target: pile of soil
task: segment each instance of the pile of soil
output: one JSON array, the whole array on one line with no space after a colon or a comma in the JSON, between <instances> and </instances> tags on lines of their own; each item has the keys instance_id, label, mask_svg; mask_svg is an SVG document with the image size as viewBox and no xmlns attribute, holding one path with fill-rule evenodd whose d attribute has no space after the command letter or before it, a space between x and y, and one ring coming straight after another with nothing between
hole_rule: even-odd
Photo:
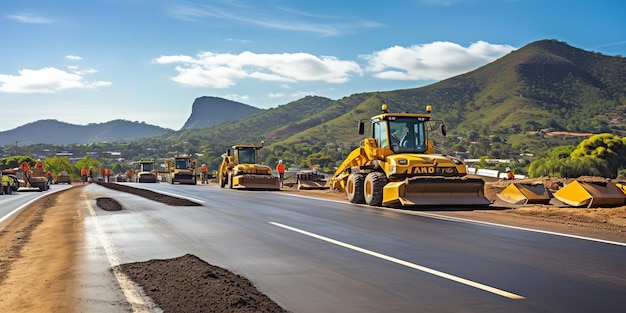
<instances>
[{"instance_id":1,"label":"pile of soil","mask_svg":"<svg viewBox=\"0 0 626 313\"><path fill-rule=\"evenodd\" d=\"M188 254L177 258L165 260L154 260L120 265L119 267L129 278L142 287L144 293L152 299L154 303L165 312L283 312L287 312L265 295L259 292L249 280L222 268L208 264L195 256Z\"/></svg>"},{"instance_id":2,"label":"pile of soil","mask_svg":"<svg viewBox=\"0 0 626 313\"><path fill-rule=\"evenodd\" d=\"M129 193L149 199L155 201L174 206L201 206L202 204L186 199L167 195L159 193L149 190L116 183L97 182L97 184L107 188L115 190Z\"/></svg>"},{"instance_id":3,"label":"pile of soil","mask_svg":"<svg viewBox=\"0 0 626 313\"><path fill-rule=\"evenodd\" d=\"M122 207L120 203L115 200L111 198L105 197L101 197L96 199L96 205L100 208L107 211L118 211L122 209Z\"/></svg>"}]
</instances>

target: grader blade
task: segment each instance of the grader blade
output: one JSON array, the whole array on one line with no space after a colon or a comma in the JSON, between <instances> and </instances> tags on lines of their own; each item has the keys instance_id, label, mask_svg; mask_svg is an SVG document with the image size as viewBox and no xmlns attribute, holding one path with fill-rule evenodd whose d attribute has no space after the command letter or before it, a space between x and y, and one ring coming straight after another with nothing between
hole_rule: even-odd
<instances>
[{"instance_id":1,"label":"grader blade","mask_svg":"<svg viewBox=\"0 0 626 313\"><path fill-rule=\"evenodd\" d=\"M465 206L486 206L491 203L484 195L484 181L481 179L473 178L423 177L413 177L401 182L391 182L386 185L383 190L383 205L393 206L440 205Z\"/></svg>"},{"instance_id":2,"label":"grader blade","mask_svg":"<svg viewBox=\"0 0 626 313\"><path fill-rule=\"evenodd\" d=\"M279 178L275 176L267 175L243 175L233 177L233 188L246 189L272 190L280 190L280 185Z\"/></svg>"},{"instance_id":3,"label":"grader blade","mask_svg":"<svg viewBox=\"0 0 626 313\"><path fill-rule=\"evenodd\" d=\"M605 207L620 206L626 204L626 196L614 183L609 181L595 182L585 182L576 180L571 183L563 187L554 193L554 197L565 204L575 207Z\"/></svg>"},{"instance_id":4,"label":"grader blade","mask_svg":"<svg viewBox=\"0 0 626 313\"><path fill-rule=\"evenodd\" d=\"M501 200L508 203L517 205L534 204L549 204L552 197L550 193L543 184L534 184L512 183L502 191L495 195Z\"/></svg>"}]
</instances>

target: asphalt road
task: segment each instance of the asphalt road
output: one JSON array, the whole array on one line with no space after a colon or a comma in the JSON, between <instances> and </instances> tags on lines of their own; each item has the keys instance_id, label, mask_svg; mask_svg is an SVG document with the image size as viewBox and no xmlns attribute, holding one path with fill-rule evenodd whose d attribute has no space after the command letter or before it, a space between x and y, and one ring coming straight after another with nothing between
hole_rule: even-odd
<instances>
[{"instance_id":1,"label":"asphalt road","mask_svg":"<svg viewBox=\"0 0 626 313\"><path fill-rule=\"evenodd\" d=\"M602 242L445 218L435 218L408 211L384 209L289 195L285 193L221 189L216 187L157 184L130 184L157 191L184 196L202 203L200 207L172 207L95 185L86 186L85 194L113 197L122 204L124 210L111 212L100 210L92 203L91 215L86 218L86 228L93 253L89 261L97 264L101 273L108 273L107 265L177 257L186 254L193 254L214 265L226 268L253 281L258 288L284 308L293 312L623 312L626 307L626 249L624 244ZM111 293L111 287L102 283L91 290L92 295L99 294L96 287ZM115 301L120 301L120 293L114 293Z\"/></svg>"},{"instance_id":2,"label":"asphalt road","mask_svg":"<svg viewBox=\"0 0 626 313\"><path fill-rule=\"evenodd\" d=\"M43 192L32 190L28 190L22 189L15 191L10 195L0 195L0 227L9 222L21 210L39 198L48 194L64 190L65 189L71 187L71 185L63 184L58 185L51 185L50 189Z\"/></svg>"}]
</instances>

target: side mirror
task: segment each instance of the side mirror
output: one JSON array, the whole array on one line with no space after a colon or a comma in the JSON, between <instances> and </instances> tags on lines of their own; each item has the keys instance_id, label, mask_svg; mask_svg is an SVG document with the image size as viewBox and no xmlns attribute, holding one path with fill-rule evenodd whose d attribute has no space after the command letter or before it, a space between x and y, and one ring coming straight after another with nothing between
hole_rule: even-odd
<instances>
[{"instance_id":1,"label":"side mirror","mask_svg":"<svg viewBox=\"0 0 626 313\"><path fill-rule=\"evenodd\" d=\"M360 135L364 135L364 122L360 121L359 120L358 127L358 134Z\"/></svg>"},{"instance_id":2,"label":"side mirror","mask_svg":"<svg viewBox=\"0 0 626 313\"><path fill-rule=\"evenodd\" d=\"M447 128L445 124L441 124L441 132L444 137L447 136Z\"/></svg>"},{"instance_id":3,"label":"side mirror","mask_svg":"<svg viewBox=\"0 0 626 313\"><path fill-rule=\"evenodd\" d=\"M231 156L232 155L231 152L232 154L231 149L227 149L227 156Z\"/></svg>"}]
</instances>

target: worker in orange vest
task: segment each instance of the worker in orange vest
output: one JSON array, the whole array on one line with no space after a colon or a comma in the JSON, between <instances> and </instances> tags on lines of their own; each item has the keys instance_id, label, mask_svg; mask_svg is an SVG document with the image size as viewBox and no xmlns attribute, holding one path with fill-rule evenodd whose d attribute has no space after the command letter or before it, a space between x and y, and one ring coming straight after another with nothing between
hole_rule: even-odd
<instances>
[{"instance_id":1,"label":"worker in orange vest","mask_svg":"<svg viewBox=\"0 0 626 313\"><path fill-rule=\"evenodd\" d=\"M202 180L202 184L204 184L208 183L208 169L206 165L207 164L202 164L201 169Z\"/></svg>"},{"instance_id":2,"label":"worker in orange vest","mask_svg":"<svg viewBox=\"0 0 626 313\"><path fill-rule=\"evenodd\" d=\"M278 172L280 184L280 188L283 188L284 177L285 169L285 165L283 164L283 160L279 160L278 164L276 167L277 172Z\"/></svg>"},{"instance_id":3,"label":"worker in orange vest","mask_svg":"<svg viewBox=\"0 0 626 313\"><path fill-rule=\"evenodd\" d=\"M511 180L515 179L515 175L513 171L508 167L507 166L505 170L507 174L507 179L510 180Z\"/></svg>"},{"instance_id":4,"label":"worker in orange vest","mask_svg":"<svg viewBox=\"0 0 626 313\"><path fill-rule=\"evenodd\" d=\"M81 173L82 182L85 183L87 182L87 177L88 173L86 168L82 168Z\"/></svg>"},{"instance_id":5,"label":"worker in orange vest","mask_svg":"<svg viewBox=\"0 0 626 313\"><path fill-rule=\"evenodd\" d=\"M110 182L110 180L111 170L109 168L105 168L104 173L105 171L104 176L105 183L106 182Z\"/></svg>"},{"instance_id":6,"label":"worker in orange vest","mask_svg":"<svg viewBox=\"0 0 626 313\"><path fill-rule=\"evenodd\" d=\"M52 184L52 180L53 180L52 176L52 172L50 171L48 171L47 174L48 184Z\"/></svg>"}]
</instances>

